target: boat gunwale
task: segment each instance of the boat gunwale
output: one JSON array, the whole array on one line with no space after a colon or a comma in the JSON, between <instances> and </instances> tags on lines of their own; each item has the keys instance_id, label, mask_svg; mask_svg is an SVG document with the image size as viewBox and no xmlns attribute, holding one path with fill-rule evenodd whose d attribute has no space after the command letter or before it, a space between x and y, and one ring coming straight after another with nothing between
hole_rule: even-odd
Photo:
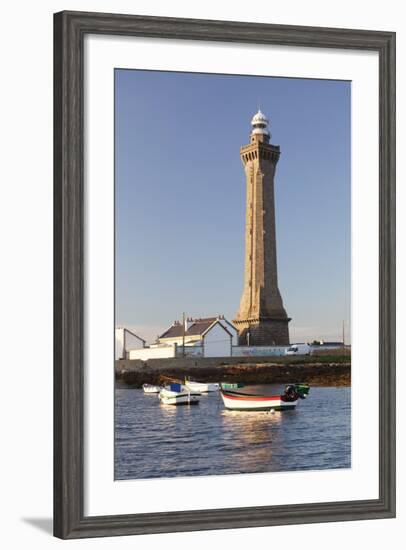
<instances>
[{"instance_id":1,"label":"boat gunwale","mask_svg":"<svg viewBox=\"0 0 406 550\"><path fill-rule=\"evenodd\" d=\"M167 390L165 391L168 393L164 394L163 392L162 396L165 397L169 398L184 397L188 396L193 397L200 397L201 395L201 393L197 392L189 392L185 391L181 392L170 392L174 394L172 395L168 395L169 391ZM160 393L159 391L159 395L161 395L162 389Z\"/></svg>"},{"instance_id":2,"label":"boat gunwale","mask_svg":"<svg viewBox=\"0 0 406 550\"><path fill-rule=\"evenodd\" d=\"M279 399L283 401L285 396L283 394L269 395L254 394L248 393L237 392L230 390L225 390L220 387L220 392L224 395L236 399L242 399L246 398L248 400L256 399L257 400L274 400Z\"/></svg>"}]
</instances>

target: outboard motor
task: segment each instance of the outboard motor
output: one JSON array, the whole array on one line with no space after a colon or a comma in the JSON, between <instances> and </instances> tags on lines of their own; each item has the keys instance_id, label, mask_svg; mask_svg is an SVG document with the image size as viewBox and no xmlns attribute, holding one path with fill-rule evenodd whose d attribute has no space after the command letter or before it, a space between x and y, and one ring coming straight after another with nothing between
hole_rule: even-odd
<instances>
[{"instance_id":1,"label":"outboard motor","mask_svg":"<svg viewBox=\"0 0 406 550\"><path fill-rule=\"evenodd\" d=\"M286 401L295 401L298 399L299 395L296 390L296 389L295 385L291 384L290 384L285 387L284 396Z\"/></svg>"},{"instance_id":2,"label":"outboard motor","mask_svg":"<svg viewBox=\"0 0 406 550\"><path fill-rule=\"evenodd\" d=\"M284 397L286 401L295 401L300 398L301 399L305 399L309 392L310 386L306 384L289 384L285 386Z\"/></svg>"}]
</instances>

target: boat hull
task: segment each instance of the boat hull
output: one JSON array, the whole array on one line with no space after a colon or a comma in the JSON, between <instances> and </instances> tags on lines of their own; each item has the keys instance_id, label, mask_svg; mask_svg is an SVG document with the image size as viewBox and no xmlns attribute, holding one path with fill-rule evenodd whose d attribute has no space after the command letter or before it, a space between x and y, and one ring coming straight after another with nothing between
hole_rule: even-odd
<instances>
[{"instance_id":1,"label":"boat hull","mask_svg":"<svg viewBox=\"0 0 406 550\"><path fill-rule=\"evenodd\" d=\"M185 387L191 391L197 391L195 392L205 393L214 392L219 390L219 384L215 383L203 383L191 381L186 381L185 386Z\"/></svg>"},{"instance_id":2,"label":"boat hull","mask_svg":"<svg viewBox=\"0 0 406 550\"><path fill-rule=\"evenodd\" d=\"M161 387L147 384L142 385L144 393L155 394L159 393L161 391Z\"/></svg>"},{"instance_id":3,"label":"boat hull","mask_svg":"<svg viewBox=\"0 0 406 550\"><path fill-rule=\"evenodd\" d=\"M161 403L165 405L189 405L198 404L200 399L201 395L200 393L187 391L177 392L167 390L163 389L159 394L159 398Z\"/></svg>"},{"instance_id":4,"label":"boat hull","mask_svg":"<svg viewBox=\"0 0 406 550\"><path fill-rule=\"evenodd\" d=\"M221 390L220 392L225 408L231 410L256 411L268 411L273 410L277 411L282 410L291 410L295 408L298 400L288 401L282 396L264 396L241 394L241 393L225 391Z\"/></svg>"}]
</instances>

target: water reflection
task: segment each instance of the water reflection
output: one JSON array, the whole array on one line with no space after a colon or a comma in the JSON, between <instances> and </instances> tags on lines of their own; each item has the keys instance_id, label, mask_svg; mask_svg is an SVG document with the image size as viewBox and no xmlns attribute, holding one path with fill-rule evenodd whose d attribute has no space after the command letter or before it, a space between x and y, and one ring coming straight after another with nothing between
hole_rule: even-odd
<instances>
[{"instance_id":1,"label":"water reflection","mask_svg":"<svg viewBox=\"0 0 406 550\"><path fill-rule=\"evenodd\" d=\"M161 405L157 396L143 394L142 390L117 388L116 395L115 479L126 479L276 471L301 469L350 468L350 388L312 388L309 399L299 402L298 409L291 411L225 411L219 393L203 395L198 405L172 406ZM268 385L266 391L271 394L280 390Z\"/></svg>"}]
</instances>

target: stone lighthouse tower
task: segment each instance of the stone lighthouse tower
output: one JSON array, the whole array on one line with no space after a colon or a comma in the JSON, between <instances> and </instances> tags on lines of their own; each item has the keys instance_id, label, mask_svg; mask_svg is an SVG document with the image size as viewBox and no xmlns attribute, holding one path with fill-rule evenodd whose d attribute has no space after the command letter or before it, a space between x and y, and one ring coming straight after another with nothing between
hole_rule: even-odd
<instances>
[{"instance_id":1,"label":"stone lighthouse tower","mask_svg":"<svg viewBox=\"0 0 406 550\"><path fill-rule=\"evenodd\" d=\"M284 308L280 292L278 288L275 223L274 186L275 169L280 155L280 148L270 143L271 136L268 129L268 120L260 110L251 121L252 129L249 144L242 147L240 152L246 175L246 211L244 287L238 313L234 322L239 332L239 345L289 345L288 317Z\"/></svg>"}]
</instances>

